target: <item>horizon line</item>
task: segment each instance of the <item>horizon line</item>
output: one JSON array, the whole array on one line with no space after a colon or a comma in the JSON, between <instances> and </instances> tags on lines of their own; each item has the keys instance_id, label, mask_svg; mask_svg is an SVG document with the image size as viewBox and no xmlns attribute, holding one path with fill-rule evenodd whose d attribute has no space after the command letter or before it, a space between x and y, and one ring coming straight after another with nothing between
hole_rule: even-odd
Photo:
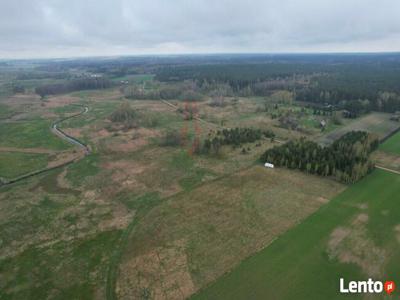
<instances>
[{"instance_id":1,"label":"horizon line","mask_svg":"<svg viewBox=\"0 0 400 300\"><path fill-rule=\"evenodd\" d=\"M0 61L21 61L28 60L32 61L51 60L63 60L86 59L94 59L117 58L140 57L167 57L200 56L212 56L235 55L263 55L267 56L282 55L329 55L375 55L400 54L400 50L396 51L336 51L328 52L320 51L284 52L208 52L200 53L192 52L170 53L160 53L138 54L126 54L104 55L87 55L60 56L38 57L12 58L0 57Z\"/></svg>"}]
</instances>

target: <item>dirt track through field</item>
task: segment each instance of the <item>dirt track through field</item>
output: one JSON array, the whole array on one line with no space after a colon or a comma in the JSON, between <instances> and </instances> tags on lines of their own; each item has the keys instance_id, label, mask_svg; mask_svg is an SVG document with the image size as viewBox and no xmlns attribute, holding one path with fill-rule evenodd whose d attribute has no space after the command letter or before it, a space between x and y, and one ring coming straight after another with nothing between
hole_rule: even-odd
<instances>
[{"instance_id":1,"label":"dirt track through field","mask_svg":"<svg viewBox=\"0 0 400 300\"><path fill-rule=\"evenodd\" d=\"M382 170L393 173L399 175L400 175L400 172L392 169L387 168L377 165L375 167Z\"/></svg>"},{"instance_id":2,"label":"dirt track through field","mask_svg":"<svg viewBox=\"0 0 400 300\"><path fill-rule=\"evenodd\" d=\"M0 152L16 152L23 153L42 154L54 154L58 152L53 150L42 148L25 148L7 147L0 147Z\"/></svg>"}]
</instances>

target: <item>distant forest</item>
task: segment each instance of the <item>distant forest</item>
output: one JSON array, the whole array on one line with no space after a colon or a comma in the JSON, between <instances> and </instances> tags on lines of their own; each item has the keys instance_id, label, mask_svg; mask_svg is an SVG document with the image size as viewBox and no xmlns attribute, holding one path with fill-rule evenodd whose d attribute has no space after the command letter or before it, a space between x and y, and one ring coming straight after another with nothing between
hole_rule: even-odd
<instances>
[{"instance_id":1,"label":"distant forest","mask_svg":"<svg viewBox=\"0 0 400 300\"><path fill-rule=\"evenodd\" d=\"M31 71L18 73L16 79L21 81L31 79L51 79L64 80L64 83L53 83L37 87L36 92L42 96L63 93L81 89L96 89L110 86L112 81L118 85L123 76L135 74L153 74L156 82L161 83L157 89L147 90L140 85L130 84L124 87L124 92L127 98L138 99L167 99L198 100L206 96L268 96L278 90L286 90L292 92L296 100L306 102L318 107L333 106L335 110L347 110L350 118L371 111L393 112L400 111L400 53L389 53L387 54L307 54L289 55L247 54L161 56L145 57L94 58L86 59L35 61L31 62L34 67ZM98 75L102 78L76 78L75 73ZM6 63L3 68L8 68Z\"/></svg>"},{"instance_id":2,"label":"distant forest","mask_svg":"<svg viewBox=\"0 0 400 300\"><path fill-rule=\"evenodd\" d=\"M108 88L112 86L112 82L110 80L103 78L85 78L83 79L77 79L69 81L65 83L48 84L36 87L35 90L36 94L40 95L42 98L48 95L54 95L66 93L75 91L97 89L103 89Z\"/></svg>"},{"instance_id":3,"label":"distant forest","mask_svg":"<svg viewBox=\"0 0 400 300\"><path fill-rule=\"evenodd\" d=\"M229 85L232 91L238 96L269 96L272 91L282 89L295 92L296 100L310 102L320 106L333 105L339 109L345 109L349 111L349 115L355 117L365 112L374 111L393 112L400 111L400 54L364 55L359 55L340 55L278 56L263 60L259 57L241 61L230 60L226 63L219 63L164 66L157 70L156 79L166 82L174 82L188 80L195 80L200 87L216 83Z\"/></svg>"}]
</instances>

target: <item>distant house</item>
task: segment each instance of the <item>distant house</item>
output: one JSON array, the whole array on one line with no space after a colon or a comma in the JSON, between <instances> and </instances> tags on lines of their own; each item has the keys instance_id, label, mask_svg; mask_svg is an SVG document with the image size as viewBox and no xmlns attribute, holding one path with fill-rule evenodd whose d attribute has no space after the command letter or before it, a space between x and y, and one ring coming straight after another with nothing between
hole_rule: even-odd
<instances>
[{"instance_id":1,"label":"distant house","mask_svg":"<svg viewBox=\"0 0 400 300\"><path fill-rule=\"evenodd\" d=\"M266 162L264 165L266 168L274 168L274 165L271 163Z\"/></svg>"},{"instance_id":2,"label":"distant house","mask_svg":"<svg viewBox=\"0 0 400 300\"><path fill-rule=\"evenodd\" d=\"M343 117L348 118L352 117L351 116L351 115L350 111L346 110L344 110L343 113Z\"/></svg>"}]
</instances>

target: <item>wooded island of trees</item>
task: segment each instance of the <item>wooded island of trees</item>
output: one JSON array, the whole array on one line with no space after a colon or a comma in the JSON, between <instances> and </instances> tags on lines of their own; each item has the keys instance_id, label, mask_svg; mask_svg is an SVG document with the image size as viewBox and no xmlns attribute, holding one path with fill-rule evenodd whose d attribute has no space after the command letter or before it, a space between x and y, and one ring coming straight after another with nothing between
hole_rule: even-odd
<instances>
[{"instance_id":1,"label":"wooded island of trees","mask_svg":"<svg viewBox=\"0 0 400 300\"><path fill-rule=\"evenodd\" d=\"M240 146L246 143L252 143L266 137L273 139L276 135L271 130L263 131L261 129L245 128L241 128L237 127L235 128L218 130L216 135L213 137L206 138L203 143L202 152L207 154L212 153L218 154L221 146L224 145L231 145L235 148Z\"/></svg>"},{"instance_id":2,"label":"wooded island of trees","mask_svg":"<svg viewBox=\"0 0 400 300\"><path fill-rule=\"evenodd\" d=\"M268 162L278 166L286 167L292 169L298 169L307 173L316 174L323 176L333 176L338 180L347 183L356 182L372 170L374 166L370 159L370 153L378 148L379 142L378 138L368 133L360 131L354 131L346 134L327 147L323 147L312 141L307 140L304 138L294 141L290 141L283 145L268 149L261 157L261 162Z\"/></svg>"}]
</instances>

